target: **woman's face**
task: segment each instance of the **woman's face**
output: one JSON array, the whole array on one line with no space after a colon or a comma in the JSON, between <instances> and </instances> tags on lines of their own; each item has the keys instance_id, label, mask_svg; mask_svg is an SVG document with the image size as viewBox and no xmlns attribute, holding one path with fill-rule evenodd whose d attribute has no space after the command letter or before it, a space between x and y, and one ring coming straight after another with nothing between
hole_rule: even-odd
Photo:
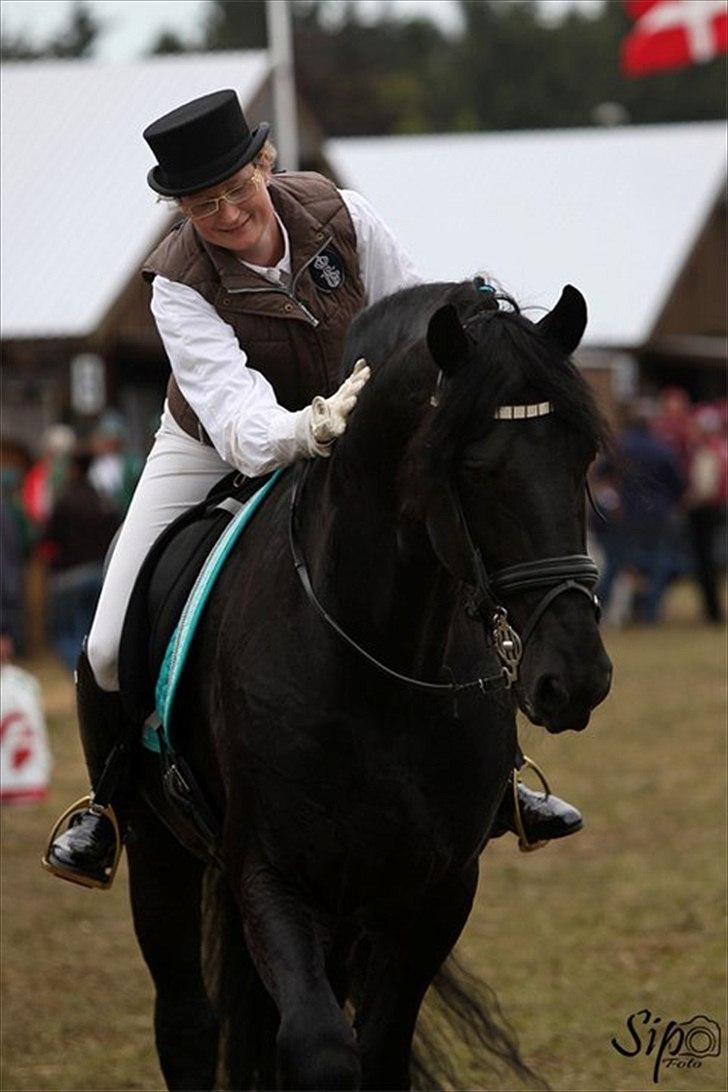
<instances>
[{"instance_id":1,"label":"woman's face","mask_svg":"<svg viewBox=\"0 0 728 1092\"><path fill-rule=\"evenodd\" d=\"M237 256L254 264L273 264L271 259L279 233L271 199L267 188L268 172L263 168L251 163L223 182L179 200L180 209L191 219L198 234L208 242L235 252ZM219 200L217 211L204 215L211 207L210 203L224 194L231 200Z\"/></svg>"}]
</instances>

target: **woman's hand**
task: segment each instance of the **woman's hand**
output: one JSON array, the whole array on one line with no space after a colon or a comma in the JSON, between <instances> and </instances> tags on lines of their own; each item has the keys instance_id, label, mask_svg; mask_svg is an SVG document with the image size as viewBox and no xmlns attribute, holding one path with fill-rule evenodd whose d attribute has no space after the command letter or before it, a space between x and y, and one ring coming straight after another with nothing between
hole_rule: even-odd
<instances>
[{"instance_id":1,"label":"woman's hand","mask_svg":"<svg viewBox=\"0 0 728 1092\"><path fill-rule=\"evenodd\" d=\"M307 447L309 456L318 455L327 457L331 454L331 443L345 432L348 417L352 410L362 389L370 377L371 371L364 359L358 359L351 374L334 394L328 398L317 396L313 401L305 418Z\"/></svg>"}]
</instances>

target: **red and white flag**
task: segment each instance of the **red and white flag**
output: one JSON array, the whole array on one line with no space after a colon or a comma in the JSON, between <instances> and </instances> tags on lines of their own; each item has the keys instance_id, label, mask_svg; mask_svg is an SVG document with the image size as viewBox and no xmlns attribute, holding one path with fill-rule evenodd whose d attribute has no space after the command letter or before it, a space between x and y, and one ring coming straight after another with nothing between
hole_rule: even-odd
<instances>
[{"instance_id":1,"label":"red and white flag","mask_svg":"<svg viewBox=\"0 0 728 1092\"><path fill-rule=\"evenodd\" d=\"M621 55L622 69L626 75L634 76L706 62L728 51L728 0L624 0L628 15L635 21L634 29L623 42Z\"/></svg>"}]
</instances>

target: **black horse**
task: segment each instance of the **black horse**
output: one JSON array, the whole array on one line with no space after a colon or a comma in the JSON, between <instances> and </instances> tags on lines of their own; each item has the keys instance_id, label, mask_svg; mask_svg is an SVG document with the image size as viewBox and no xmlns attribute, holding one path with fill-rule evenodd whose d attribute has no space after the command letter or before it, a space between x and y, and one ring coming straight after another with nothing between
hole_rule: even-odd
<instances>
[{"instance_id":1,"label":"black horse","mask_svg":"<svg viewBox=\"0 0 728 1092\"><path fill-rule=\"evenodd\" d=\"M605 434L587 387L568 358L582 336L587 314L581 294L567 287L555 309L534 325L511 303L468 283L427 285L401 292L364 312L352 326L343 367L364 355L374 372L333 455L284 474L232 556L207 609L179 698L185 752L206 792L223 812L221 867L205 864L188 837L173 838L176 821L161 802L156 761L147 756L128 849L135 929L157 989L155 1025L161 1068L171 1089L249 1088L328 1089L408 1089L413 1075L431 1088L438 1075L412 1064L412 1041L421 1001L462 932L475 896L479 858L514 764L516 704L547 731L582 730L609 688L611 668L599 636L592 588L596 574L585 552L585 474ZM444 995L474 1034L525 1079L534 1078L489 1008L448 977Z\"/></svg>"}]
</instances>

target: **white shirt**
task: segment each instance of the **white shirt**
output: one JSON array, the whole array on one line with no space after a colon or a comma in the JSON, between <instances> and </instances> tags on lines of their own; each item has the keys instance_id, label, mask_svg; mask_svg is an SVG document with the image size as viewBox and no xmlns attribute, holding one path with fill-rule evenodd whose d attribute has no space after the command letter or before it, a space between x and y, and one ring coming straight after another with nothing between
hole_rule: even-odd
<instances>
[{"instance_id":1,"label":"white shirt","mask_svg":"<svg viewBox=\"0 0 728 1092\"><path fill-rule=\"evenodd\" d=\"M196 413L222 459L251 477L290 463L302 454L298 425L302 411L290 412L278 404L272 387L240 346L233 329L197 291L157 275L153 282L151 309L179 388ZM382 220L362 196L350 190L340 190L342 198L350 214L355 229L360 277L364 285L366 305L394 292L422 282L411 261ZM290 241L285 227L279 218L284 240L284 255L273 268L243 263L276 285L287 285L291 274Z\"/></svg>"}]
</instances>

